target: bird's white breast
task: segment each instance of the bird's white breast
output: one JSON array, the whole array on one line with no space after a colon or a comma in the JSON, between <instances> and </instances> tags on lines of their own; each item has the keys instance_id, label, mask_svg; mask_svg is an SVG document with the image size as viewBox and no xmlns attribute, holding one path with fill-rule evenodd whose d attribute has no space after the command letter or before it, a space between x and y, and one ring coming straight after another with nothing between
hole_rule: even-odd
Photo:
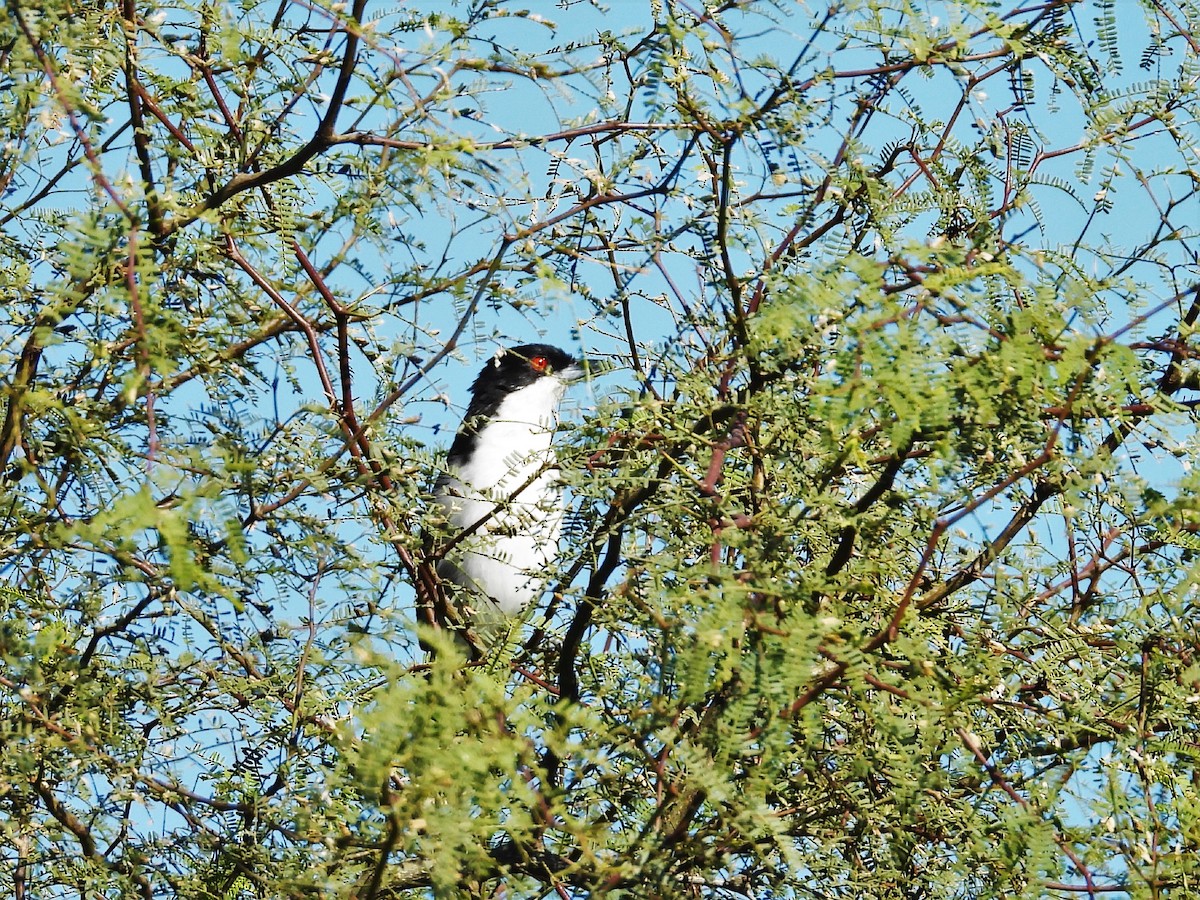
<instances>
[{"instance_id":1,"label":"bird's white breast","mask_svg":"<svg viewBox=\"0 0 1200 900\"><path fill-rule=\"evenodd\" d=\"M454 528L461 532L483 522L453 549L439 571L448 578L488 599L504 613L514 614L538 598L544 585L546 569L555 557L563 515L561 493L551 440L556 419L556 407L565 389L565 382L548 376L507 396L490 420L476 434L474 450L468 460L456 462L443 484L438 498Z\"/></svg>"}]
</instances>

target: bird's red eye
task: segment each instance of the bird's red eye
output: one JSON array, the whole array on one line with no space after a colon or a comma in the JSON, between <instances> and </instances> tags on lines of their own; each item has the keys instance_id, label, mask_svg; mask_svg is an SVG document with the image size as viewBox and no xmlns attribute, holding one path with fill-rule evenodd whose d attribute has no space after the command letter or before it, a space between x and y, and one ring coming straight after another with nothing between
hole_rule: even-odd
<instances>
[{"instance_id":1,"label":"bird's red eye","mask_svg":"<svg viewBox=\"0 0 1200 900\"><path fill-rule=\"evenodd\" d=\"M551 367L551 364L548 358L544 356L536 356L529 360L530 366L539 373L545 373L549 371Z\"/></svg>"}]
</instances>

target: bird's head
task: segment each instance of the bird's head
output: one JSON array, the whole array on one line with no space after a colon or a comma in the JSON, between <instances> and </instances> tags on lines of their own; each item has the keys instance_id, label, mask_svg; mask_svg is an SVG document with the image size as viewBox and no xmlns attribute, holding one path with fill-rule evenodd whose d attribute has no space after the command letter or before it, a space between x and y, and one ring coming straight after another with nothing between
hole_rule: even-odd
<instances>
[{"instance_id":1,"label":"bird's head","mask_svg":"<svg viewBox=\"0 0 1200 900\"><path fill-rule=\"evenodd\" d=\"M500 349L484 367L471 389L477 393L483 386L508 394L535 383L544 378L553 378L566 383L582 375L582 367L576 359L561 349L547 344L527 344L505 349Z\"/></svg>"},{"instance_id":2,"label":"bird's head","mask_svg":"<svg viewBox=\"0 0 1200 900\"><path fill-rule=\"evenodd\" d=\"M565 351L548 344L528 344L499 350L483 367L471 388L472 396L459 438L450 452L452 456L466 451L468 438L493 417L504 402L514 395L519 395L527 406L519 410L509 409L526 420L537 422L552 418L558 402L570 381L582 376L585 371L581 363Z\"/></svg>"}]
</instances>

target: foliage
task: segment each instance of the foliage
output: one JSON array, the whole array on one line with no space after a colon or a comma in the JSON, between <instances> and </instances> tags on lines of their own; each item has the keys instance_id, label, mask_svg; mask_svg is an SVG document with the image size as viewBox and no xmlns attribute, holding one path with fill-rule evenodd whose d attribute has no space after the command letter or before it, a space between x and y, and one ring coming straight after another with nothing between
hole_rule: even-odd
<instances>
[{"instance_id":1,"label":"foliage","mask_svg":"<svg viewBox=\"0 0 1200 900\"><path fill-rule=\"evenodd\" d=\"M1190 896L1198 892L1198 495L1193 334L1200 311L1200 38L1193 0L942 4L849 0L814 9L784 0L539 5L185 1L7 3L0 13L1 395L0 888L18 897L839 897ZM574 509L553 587L507 647L468 665L442 633L414 625L440 536L428 492L478 359L537 332L609 366L582 390L559 443Z\"/></svg>"}]
</instances>

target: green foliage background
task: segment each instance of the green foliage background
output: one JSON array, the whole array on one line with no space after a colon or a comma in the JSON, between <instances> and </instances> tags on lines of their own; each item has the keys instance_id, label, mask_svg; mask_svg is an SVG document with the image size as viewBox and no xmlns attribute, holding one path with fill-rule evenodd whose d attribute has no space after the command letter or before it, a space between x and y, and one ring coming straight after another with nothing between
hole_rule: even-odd
<instances>
[{"instance_id":1,"label":"green foliage background","mask_svg":"<svg viewBox=\"0 0 1200 900\"><path fill-rule=\"evenodd\" d=\"M1190 1L923 4L899 2L564 5L172 2L9 2L0 10L0 385L5 407L0 442L0 889L19 897L1066 897L1189 897L1197 888L1197 492L1193 334L1199 314L1200 10ZM428 582L439 523L427 496L479 356L539 332L611 368L581 392L559 443L574 512L548 598L490 658L469 666L442 633L422 631L436 656L419 649L413 608Z\"/></svg>"}]
</instances>

